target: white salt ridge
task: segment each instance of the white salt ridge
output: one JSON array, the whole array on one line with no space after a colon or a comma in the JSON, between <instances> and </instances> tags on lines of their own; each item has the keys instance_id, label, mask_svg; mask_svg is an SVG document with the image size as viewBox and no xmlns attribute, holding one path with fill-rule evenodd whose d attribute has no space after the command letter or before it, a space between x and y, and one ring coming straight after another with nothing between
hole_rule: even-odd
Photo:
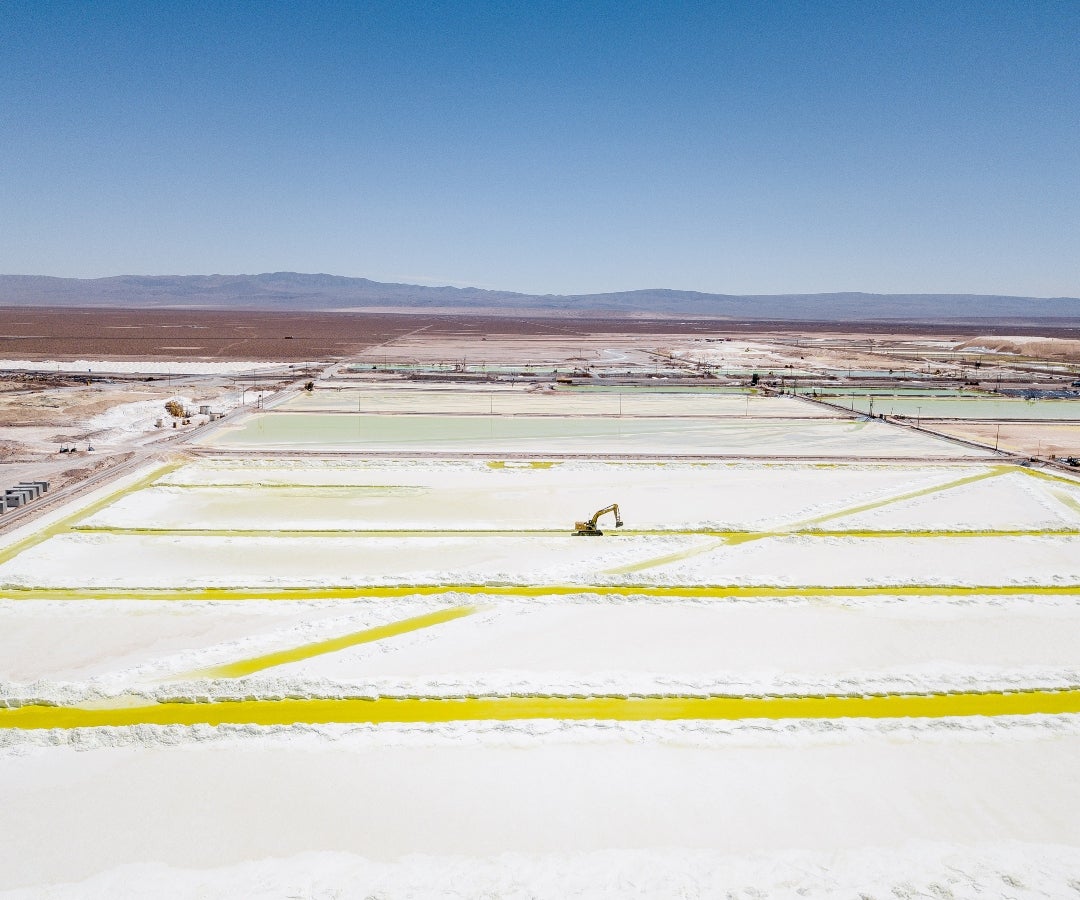
<instances>
[{"instance_id":1,"label":"white salt ridge","mask_svg":"<svg viewBox=\"0 0 1080 900\"><path fill-rule=\"evenodd\" d=\"M42 704L70 706L125 698L142 702L203 702L215 700L270 700L291 698L362 699L426 697L598 696L624 698L655 696L794 696L902 694L924 694L948 692L1002 692L1080 690L1080 670L1031 666L1016 670L928 666L916 671L867 671L828 675L791 672L719 672L705 676L639 672L560 672L544 673L494 672L481 675L448 673L441 677L340 679L256 674L234 679L175 680L159 684L137 683L129 679L101 678L86 682L43 680L30 683L0 682L0 708Z\"/></svg>"},{"instance_id":2,"label":"white salt ridge","mask_svg":"<svg viewBox=\"0 0 1080 900\"><path fill-rule=\"evenodd\" d=\"M601 473L605 472L660 469L665 473L736 470L741 473L765 472L781 475L784 471L813 470L817 477L828 477L833 470L840 468L846 473L863 472L892 473L901 477L918 477L930 473L960 477L985 471L981 464L935 461L920 465L865 461L819 464L800 462L725 461L635 460L620 461L573 458L553 461L545 457L502 460L492 457L501 464L494 469L487 461L448 458L354 459L312 458L294 454L247 458L221 457L203 457L167 476L171 482L189 484L213 484L218 473L277 472L300 476L309 470L338 473L347 479L355 471L368 478L368 473L406 471L418 469L439 473L456 470L491 475L541 473L540 477L551 477L567 473Z\"/></svg>"},{"instance_id":3,"label":"white salt ridge","mask_svg":"<svg viewBox=\"0 0 1080 900\"><path fill-rule=\"evenodd\" d=\"M56 747L90 752L134 748L151 749L217 747L229 750L310 749L337 744L352 750L396 748L444 749L463 745L533 749L553 745L606 745L649 744L706 749L742 748L749 749L787 748L800 749L872 742L895 744L998 744L1080 737L1080 714L1034 714L990 717L785 719L643 721L528 719L501 721L459 721L439 723L359 723L274 725L238 724L181 726L148 724L66 729L0 730L0 758L46 755Z\"/></svg>"},{"instance_id":4,"label":"white salt ridge","mask_svg":"<svg viewBox=\"0 0 1080 900\"><path fill-rule=\"evenodd\" d=\"M1071 846L1013 842L971 845L933 843L821 853L794 851L738 857L697 850L603 851L570 855L505 854L493 857L439 857L411 855L391 863L340 852L311 852L200 870L150 862L119 866L80 882L0 892L1 900L96 900L143 900L148 884L160 900L304 897L313 900L392 900L422 897L480 897L513 900L617 900L665 897L694 898L873 897L981 897L1038 898L1074 896L1080 889L1080 850Z\"/></svg>"},{"instance_id":5,"label":"white salt ridge","mask_svg":"<svg viewBox=\"0 0 1080 900\"><path fill-rule=\"evenodd\" d=\"M1011 351L1006 351L999 349L994 349L978 345L973 345L965 347L960 347L958 352L969 354L988 354L1012 356L1016 354ZM1030 341L1033 338L1020 338L1016 340Z\"/></svg>"}]
</instances>

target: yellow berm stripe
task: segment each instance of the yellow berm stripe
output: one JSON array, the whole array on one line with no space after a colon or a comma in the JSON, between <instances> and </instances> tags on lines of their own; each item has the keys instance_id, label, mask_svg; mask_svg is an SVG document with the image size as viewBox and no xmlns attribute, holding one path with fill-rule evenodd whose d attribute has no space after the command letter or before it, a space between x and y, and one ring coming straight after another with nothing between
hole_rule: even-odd
<instances>
[{"instance_id":1,"label":"yellow berm stripe","mask_svg":"<svg viewBox=\"0 0 1080 900\"><path fill-rule=\"evenodd\" d=\"M477 612L478 606L459 606L398 621L333 638L222 665L183 674L170 680L183 680L225 678L240 678L268 668L295 662L358 645L396 636L440 624Z\"/></svg>"},{"instance_id":2,"label":"yellow berm stripe","mask_svg":"<svg viewBox=\"0 0 1080 900\"><path fill-rule=\"evenodd\" d=\"M477 720L498 721L536 719L641 721L654 720L697 720L869 718L923 718L1080 713L1080 689L1021 692L798 696L664 696L640 697L582 696L483 696L456 698L294 699L203 702L172 702L110 708L81 708L34 705L0 710L0 728L40 729L144 725L199 725L246 724L271 725L350 723L436 723Z\"/></svg>"}]
</instances>

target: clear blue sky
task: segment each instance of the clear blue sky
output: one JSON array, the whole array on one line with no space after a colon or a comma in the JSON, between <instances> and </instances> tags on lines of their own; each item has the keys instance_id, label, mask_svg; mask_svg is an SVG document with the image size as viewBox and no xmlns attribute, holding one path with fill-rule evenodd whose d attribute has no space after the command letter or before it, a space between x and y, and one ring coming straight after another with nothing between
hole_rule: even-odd
<instances>
[{"instance_id":1,"label":"clear blue sky","mask_svg":"<svg viewBox=\"0 0 1080 900\"><path fill-rule=\"evenodd\" d=\"M363 276L384 280L564 293L661 287L740 293L848 290L1080 295L1080 3L1075 0L860 2L457 2L65 2L0 0L0 273L67 275L232 273L289 270Z\"/></svg>"}]
</instances>

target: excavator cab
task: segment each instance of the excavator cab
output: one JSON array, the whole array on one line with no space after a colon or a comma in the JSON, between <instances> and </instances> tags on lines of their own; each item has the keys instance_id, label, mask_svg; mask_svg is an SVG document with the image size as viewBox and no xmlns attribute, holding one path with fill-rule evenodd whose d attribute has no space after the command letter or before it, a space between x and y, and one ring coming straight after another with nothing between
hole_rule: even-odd
<instances>
[{"instance_id":1,"label":"excavator cab","mask_svg":"<svg viewBox=\"0 0 1080 900\"><path fill-rule=\"evenodd\" d=\"M594 513L589 521L579 521L575 523L575 527L574 536L602 536L604 532L597 527L597 523L600 517L610 512L614 513L616 521L616 527L622 527L624 523L621 517L618 504L612 504Z\"/></svg>"}]
</instances>

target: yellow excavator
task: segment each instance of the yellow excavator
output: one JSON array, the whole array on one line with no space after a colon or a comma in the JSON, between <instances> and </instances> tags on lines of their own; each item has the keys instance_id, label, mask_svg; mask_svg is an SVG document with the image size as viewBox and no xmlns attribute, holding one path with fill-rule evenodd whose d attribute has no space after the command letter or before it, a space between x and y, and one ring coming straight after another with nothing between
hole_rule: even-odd
<instances>
[{"instance_id":1,"label":"yellow excavator","mask_svg":"<svg viewBox=\"0 0 1080 900\"><path fill-rule=\"evenodd\" d=\"M579 521L575 523L575 529L574 536L602 536L604 532L597 527L597 523L600 517L610 512L614 513L616 521L616 527L622 527L624 523L621 517L618 504L612 504L599 510L587 521Z\"/></svg>"}]
</instances>

